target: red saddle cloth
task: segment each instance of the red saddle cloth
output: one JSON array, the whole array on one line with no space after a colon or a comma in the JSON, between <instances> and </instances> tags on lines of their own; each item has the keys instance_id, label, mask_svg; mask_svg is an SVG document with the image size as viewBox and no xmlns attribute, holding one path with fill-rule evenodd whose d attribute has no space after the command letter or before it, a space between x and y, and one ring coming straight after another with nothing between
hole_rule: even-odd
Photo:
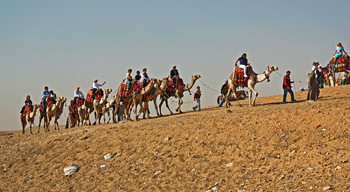
<instances>
[{"instance_id":1,"label":"red saddle cloth","mask_svg":"<svg viewBox=\"0 0 350 192\"><path fill-rule=\"evenodd\" d=\"M335 68L339 68L342 72L342 70L346 70L349 66L350 59L348 55L347 54L343 54L342 56L337 59L335 64ZM333 59L328 63L327 67L332 70L332 65L333 67L334 63ZM343 68L345 69L342 69Z\"/></svg>"},{"instance_id":2,"label":"red saddle cloth","mask_svg":"<svg viewBox=\"0 0 350 192\"><path fill-rule=\"evenodd\" d=\"M234 79L232 79L234 83L239 84L246 84L248 80L248 78L244 77L244 69L237 67L235 67L233 78ZM251 71L247 69L247 74L249 77L249 71Z\"/></svg>"},{"instance_id":3,"label":"red saddle cloth","mask_svg":"<svg viewBox=\"0 0 350 192\"><path fill-rule=\"evenodd\" d=\"M121 83L121 84L118 91L117 96L122 97L120 98L130 97L132 93L138 94L141 90L143 88L142 84L143 86L142 82L134 82L136 83L132 83L129 90L127 90L127 84Z\"/></svg>"},{"instance_id":4,"label":"red saddle cloth","mask_svg":"<svg viewBox=\"0 0 350 192\"><path fill-rule=\"evenodd\" d=\"M93 102L94 99L99 100L101 100L101 91L103 90L99 89L95 91L95 94L93 94L93 91L94 90L90 89L87 94L86 99L87 102Z\"/></svg>"},{"instance_id":5,"label":"red saddle cloth","mask_svg":"<svg viewBox=\"0 0 350 192\"><path fill-rule=\"evenodd\" d=\"M167 85L166 91L176 91L174 90L178 89L180 90L184 88L185 84L184 84L182 79L180 78L178 79L174 79L174 81L169 81L168 83L168 87ZM177 87L174 85L177 84Z\"/></svg>"},{"instance_id":6,"label":"red saddle cloth","mask_svg":"<svg viewBox=\"0 0 350 192\"><path fill-rule=\"evenodd\" d=\"M80 107L84 104L83 99L77 98L76 103L76 107L80 108L78 107Z\"/></svg>"},{"instance_id":7,"label":"red saddle cloth","mask_svg":"<svg viewBox=\"0 0 350 192\"><path fill-rule=\"evenodd\" d=\"M53 100L51 98L47 98L46 103L46 108L50 108L51 109L53 105ZM43 104L41 99L40 106L40 111L43 111Z\"/></svg>"},{"instance_id":8,"label":"red saddle cloth","mask_svg":"<svg viewBox=\"0 0 350 192\"><path fill-rule=\"evenodd\" d=\"M24 112L25 115L29 115L32 111L33 113L33 107L31 106L26 106Z\"/></svg>"}]
</instances>

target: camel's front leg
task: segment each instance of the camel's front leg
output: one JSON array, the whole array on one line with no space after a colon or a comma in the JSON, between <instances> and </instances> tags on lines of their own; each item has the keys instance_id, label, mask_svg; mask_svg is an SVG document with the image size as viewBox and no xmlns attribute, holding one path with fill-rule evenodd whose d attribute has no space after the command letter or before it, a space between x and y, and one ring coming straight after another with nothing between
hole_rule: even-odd
<instances>
[{"instance_id":1,"label":"camel's front leg","mask_svg":"<svg viewBox=\"0 0 350 192\"><path fill-rule=\"evenodd\" d=\"M252 99L252 93L253 93L250 89L249 94L248 102L249 100L249 105L252 105L251 101Z\"/></svg>"},{"instance_id":2,"label":"camel's front leg","mask_svg":"<svg viewBox=\"0 0 350 192\"><path fill-rule=\"evenodd\" d=\"M250 98L253 91L254 92L254 96L255 95L252 103L248 103L252 106L255 106L255 102L258 95L258 92L253 88L255 87L251 86L248 82L248 87L250 90Z\"/></svg>"},{"instance_id":3,"label":"camel's front leg","mask_svg":"<svg viewBox=\"0 0 350 192\"><path fill-rule=\"evenodd\" d=\"M153 99L154 104L156 112L158 117L160 117L160 115L158 111L157 103L156 99Z\"/></svg>"},{"instance_id":4,"label":"camel's front leg","mask_svg":"<svg viewBox=\"0 0 350 192\"><path fill-rule=\"evenodd\" d=\"M33 134L32 131L32 122L30 121L28 121L30 129L30 133Z\"/></svg>"},{"instance_id":5,"label":"camel's front leg","mask_svg":"<svg viewBox=\"0 0 350 192\"><path fill-rule=\"evenodd\" d=\"M159 105L160 116L162 116L161 109L161 107L164 101L163 97L159 97L161 98L161 101Z\"/></svg>"}]
</instances>

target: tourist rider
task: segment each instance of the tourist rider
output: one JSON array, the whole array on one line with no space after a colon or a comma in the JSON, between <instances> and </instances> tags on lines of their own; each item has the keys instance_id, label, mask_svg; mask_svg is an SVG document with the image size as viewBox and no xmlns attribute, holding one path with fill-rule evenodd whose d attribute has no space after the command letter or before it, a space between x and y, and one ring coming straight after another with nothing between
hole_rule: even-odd
<instances>
[{"instance_id":1,"label":"tourist rider","mask_svg":"<svg viewBox=\"0 0 350 192\"><path fill-rule=\"evenodd\" d=\"M57 96L56 95L53 91L54 90L50 90L50 98L52 99L53 103L54 104L55 104L57 100Z\"/></svg>"},{"instance_id":2,"label":"tourist rider","mask_svg":"<svg viewBox=\"0 0 350 192\"><path fill-rule=\"evenodd\" d=\"M179 73L177 69L176 70L176 65L174 65L172 70L170 72L170 76L173 82L173 86L177 88L177 85L179 77Z\"/></svg>"},{"instance_id":3,"label":"tourist rider","mask_svg":"<svg viewBox=\"0 0 350 192\"><path fill-rule=\"evenodd\" d=\"M46 106L46 99L50 97L50 93L47 86L46 87L45 85L44 90L42 93L42 105L45 112Z\"/></svg>"},{"instance_id":4,"label":"tourist rider","mask_svg":"<svg viewBox=\"0 0 350 192\"><path fill-rule=\"evenodd\" d=\"M241 64L237 67L243 68L241 69L244 69L244 77L248 77L247 74L247 68L248 62L246 53L243 53L241 57L236 60L235 65L236 67L237 65L238 60L240 63Z\"/></svg>"},{"instance_id":5,"label":"tourist rider","mask_svg":"<svg viewBox=\"0 0 350 192\"><path fill-rule=\"evenodd\" d=\"M26 97L25 104L22 108L20 112L23 116L23 112L24 113L26 107L29 106L31 109L32 111L32 102L30 96L31 95L27 95Z\"/></svg>"},{"instance_id":6,"label":"tourist rider","mask_svg":"<svg viewBox=\"0 0 350 192\"><path fill-rule=\"evenodd\" d=\"M337 59L343 55L345 51L341 43L339 42L336 47L336 48L333 58L333 62L336 63Z\"/></svg>"},{"instance_id":7,"label":"tourist rider","mask_svg":"<svg viewBox=\"0 0 350 192\"><path fill-rule=\"evenodd\" d=\"M294 96L294 92L293 94L291 83L295 83L290 80L290 73L292 72L288 71L287 70L285 77L284 75L283 84L283 88L284 92L283 99L283 103L286 103L286 99L287 93L290 93L291 97L291 101L294 102L295 102Z\"/></svg>"},{"instance_id":8,"label":"tourist rider","mask_svg":"<svg viewBox=\"0 0 350 192\"><path fill-rule=\"evenodd\" d=\"M135 76L135 80L138 81L141 79L140 71L137 71Z\"/></svg>"},{"instance_id":9,"label":"tourist rider","mask_svg":"<svg viewBox=\"0 0 350 192\"><path fill-rule=\"evenodd\" d=\"M74 89L74 105L76 105L76 100L79 98L83 100L84 103L84 94L80 91L80 87L78 86L77 86L75 91Z\"/></svg>"},{"instance_id":10,"label":"tourist rider","mask_svg":"<svg viewBox=\"0 0 350 192\"><path fill-rule=\"evenodd\" d=\"M146 87L149 82L149 77L147 73L147 69L145 68L144 67L143 72L141 76L141 82L143 83L143 87Z\"/></svg>"},{"instance_id":11,"label":"tourist rider","mask_svg":"<svg viewBox=\"0 0 350 192\"><path fill-rule=\"evenodd\" d=\"M132 69L128 69L128 74L127 72L126 78L127 90L129 90L133 79L131 75Z\"/></svg>"},{"instance_id":12,"label":"tourist rider","mask_svg":"<svg viewBox=\"0 0 350 192\"><path fill-rule=\"evenodd\" d=\"M100 90L101 94L101 98L103 95L103 90L99 88L102 87L104 84L105 86L106 81L103 82L103 84L99 84L97 79L95 79L93 84L92 87L93 95L95 95L96 91L99 90Z\"/></svg>"}]
</instances>

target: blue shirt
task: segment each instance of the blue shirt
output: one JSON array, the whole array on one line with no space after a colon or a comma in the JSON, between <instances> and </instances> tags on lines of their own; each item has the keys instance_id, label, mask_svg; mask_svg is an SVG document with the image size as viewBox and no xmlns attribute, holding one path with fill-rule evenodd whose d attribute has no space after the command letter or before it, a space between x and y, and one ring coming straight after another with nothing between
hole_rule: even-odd
<instances>
[{"instance_id":1,"label":"blue shirt","mask_svg":"<svg viewBox=\"0 0 350 192\"><path fill-rule=\"evenodd\" d=\"M247 65L248 63L247 59L242 57L239 58L240 65Z\"/></svg>"},{"instance_id":2,"label":"blue shirt","mask_svg":"<svg viewBox=\"0 0 350 192\"><path fill-rule=\"evenodd\" d=\"M50 95L50 92L45 90L42 92L42 96L45 97L45 95Z\"/></svg>"}]
</instances>

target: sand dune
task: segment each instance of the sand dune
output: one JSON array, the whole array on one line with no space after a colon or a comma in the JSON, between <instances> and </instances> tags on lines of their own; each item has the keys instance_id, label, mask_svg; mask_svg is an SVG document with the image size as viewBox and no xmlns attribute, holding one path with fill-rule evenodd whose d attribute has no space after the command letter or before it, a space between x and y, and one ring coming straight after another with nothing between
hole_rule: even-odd
<instances>
[{"instance_id":1,"label":"sand dune","mask_svg":"<svg viewBox=\"0 0 350 192\"><path fill-rule=\"evenodd\" d=\"M350 141L350 86L321 89L321 100L311 103L305 101L306 92L296 93L297 103L281 104L282 95L258 98L256 107L249 107L246 101L242 101L243 107L239 107L236 103L229 109L214 106L205 108L200 112L189 111L182 114L132 122L66 129L31 135L26 131L26 135L19 135L20 131L3 133L0 139L0 169L0 191L173 191L235 191L239 190L252 191L310 191L322 191L324 187L330 186L335 191L350 191ZM64 176L63 168L73 163L77 164L81 170L71 176ZM119 152L113 159L105 160L103 155Z\"/></svg>"}]
</instances>

